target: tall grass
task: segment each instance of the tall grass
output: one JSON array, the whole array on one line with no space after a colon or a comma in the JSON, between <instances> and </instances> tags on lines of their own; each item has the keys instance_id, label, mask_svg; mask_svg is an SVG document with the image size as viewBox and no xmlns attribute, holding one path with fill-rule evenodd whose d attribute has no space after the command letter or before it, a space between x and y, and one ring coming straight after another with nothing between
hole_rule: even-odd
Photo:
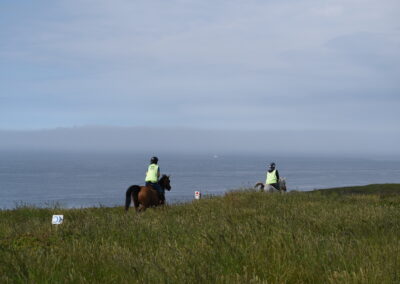
<instances>
[{"instance_id":1,"label":"tall grass","mask_svg":"<svg viewBox=\"0 0 400 284\"><path fill-rule=\"evenodd\" d=\"M373 185L375 186L318 191L306 193L270 194L247 190L229 193L222 197L207 198L189 203L148 210L140 215L132 210L126 214L122 207L110 208L66 209L38 209L26 207L0 212L0 283L104 282L109 283L211 283L396 283L400 283L400 185ZM51 214L64 214L65 220L62 225L51 225Z\"/></svg>"}]
</instances>

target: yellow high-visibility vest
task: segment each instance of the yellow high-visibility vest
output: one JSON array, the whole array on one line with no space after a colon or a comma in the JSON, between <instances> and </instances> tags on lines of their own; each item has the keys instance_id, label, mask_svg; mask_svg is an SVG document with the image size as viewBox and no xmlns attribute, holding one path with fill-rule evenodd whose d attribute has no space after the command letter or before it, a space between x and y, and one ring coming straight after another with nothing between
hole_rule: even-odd
<instances>
[{"instance_id":1,"label":"yellow high-visibility vest","mask_svg":"<svg viewBox=\"0 0 400 284\"><path fill-rule=\"evenodd\" d=\"M278 182L276 172L276 170L271 171L273 172L267 172L266 184L274 184Z\"/></svg>"},{"instance_id":2,"label":"yellow high-visibility vest","mask_svg":"<svg viewBox=\"0 0 400 284\"><path fill-rule=\"evenodd\" d=\"M148 170L146 174L145 182L149 182L156 183L158 182L158 172L159 166L156 164L151 164L150 166L149 164Z\"/></svg>"}]
</instances>

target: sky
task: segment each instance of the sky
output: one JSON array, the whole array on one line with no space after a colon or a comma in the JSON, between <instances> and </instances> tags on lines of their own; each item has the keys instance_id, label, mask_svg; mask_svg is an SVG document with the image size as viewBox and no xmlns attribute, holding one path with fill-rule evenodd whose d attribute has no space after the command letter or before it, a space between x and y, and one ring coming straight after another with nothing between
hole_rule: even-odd
<instances>
[{"instance_id":1,"label":"sky","mask_svg":"<svg viewBox=\"0 0 400 284\"><path fill-rule=\"evenodd\" d=\"M20 1L2 0L0 4L0 130L13 130L26 131L89 126L167 128L238 131L309 131L363 133L364 137L385 137L392 140L400 139L400 0L329 0L323 1L301 0L234 0L230 1L210 0L153 0L139 1L117 0Z\"/></svg>"}]
</instances>

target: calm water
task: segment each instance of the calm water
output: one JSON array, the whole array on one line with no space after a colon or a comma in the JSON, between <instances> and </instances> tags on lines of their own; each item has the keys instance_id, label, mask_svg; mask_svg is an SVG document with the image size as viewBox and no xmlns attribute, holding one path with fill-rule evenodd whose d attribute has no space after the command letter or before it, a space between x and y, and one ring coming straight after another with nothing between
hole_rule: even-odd
<instances>
[{"instance_id":1,"label":"calm water","mask_svg":"<svg viewBox=\"0 0 400 284\"><path fill-rule=\"evenodd\" d=\"M52 206L57 203L63 207L114 206L123 204L125 191L128 186L134 184L143 184L149 158L148 156L133 154L121 154L13 153L0 153L0 209L13 208L18 204L30 204L40 206ZM228 190L244 187L251 187L258 181L264 181L266 165L271 161L276 162L281 176L286 177L289 190L309 190L320 188L377 183L400 183L400 161L335 158L305 158L240 156L186 155L159 155L161 172L171 175L172 190L166 194L167 201L171 203L192 200L196 189L205 194L222 194Z\"/></svg>"}]
</instances>

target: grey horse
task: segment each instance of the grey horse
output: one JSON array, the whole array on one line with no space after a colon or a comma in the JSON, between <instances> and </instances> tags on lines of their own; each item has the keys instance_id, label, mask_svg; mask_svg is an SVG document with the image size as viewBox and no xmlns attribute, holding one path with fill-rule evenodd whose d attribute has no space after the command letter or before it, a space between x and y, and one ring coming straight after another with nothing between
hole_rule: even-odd
<instances>
[{"instance_id":1,"label":"grey horse","mask_svg":"<svg viewBox=\"0 0 400 284\"><path fill-rule=\"evenodd\" d=\"M280 178L279 181L279 185L280 189L279 190L274 187L271 185L265 185L264 183L260 182L256 183L254 187L254 188L259 189L261 190L259 191L274 192L285 192L287 191L286 182L285 178Z\"/></svg>"}]
</instances>

